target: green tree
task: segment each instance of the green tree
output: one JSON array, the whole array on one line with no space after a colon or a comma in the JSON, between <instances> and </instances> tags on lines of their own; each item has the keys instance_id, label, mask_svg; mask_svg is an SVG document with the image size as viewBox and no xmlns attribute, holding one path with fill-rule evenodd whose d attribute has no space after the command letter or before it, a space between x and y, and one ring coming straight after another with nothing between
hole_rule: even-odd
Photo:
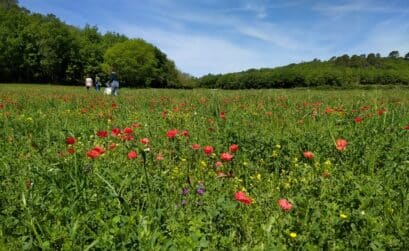
<instances>
[{"instance_id":1,"label":"green tree","mask_svg":"<svg viewBox=\"0 0 409 251\"><path fill-rule=\"evenodd\" d=\"M155 47L141 39L134 39L119 43L110 48L105 52L104 59L103 69L107 72L114 70L118 73L119 77L126 85L138 87L166 87L173 84L172 81L177 81L177 72L173 63L167 59L165 54Z\"/></svg>"},{"instance_id":2,"label":"green tree","mask_svg":"<svg viewBox=\"0 0 409 251\"><path fill-rule=\"evenodd\" d=\"M399 55L399 51L392 51L389 53L389 57L392 58L399 58L400 54Z\"/></svg>"},{"instance_id":3,"label":"green tree","mask_svg":"<svg viewBox=\"0 0 409 251\"><path fill-rule=\"evenodd\" d=\"M14 6L17 6L18 5L18 1L16 0L0 0L0 8L9 9Z\"/></svg>"},{"instance_id":4,"label":"green tree","mask_svg":"<svg viewBox=\"0 0 409 251\"><path fill-rule=\"evenodd\" d=\"M84 75L89 76L94 76L100 72L101 72L100 66L103 61L103 50L101 42L102 40L101 36L98 31L98 27L92 27L87 24L81 32L80 49L80 56Z\"/></svg>"}]
</instances>

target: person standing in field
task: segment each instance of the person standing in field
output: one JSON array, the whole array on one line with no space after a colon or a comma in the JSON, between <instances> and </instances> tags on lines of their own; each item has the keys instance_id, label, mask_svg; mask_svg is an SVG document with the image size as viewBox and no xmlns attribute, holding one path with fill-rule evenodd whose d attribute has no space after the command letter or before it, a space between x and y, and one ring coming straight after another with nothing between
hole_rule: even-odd
<instances>
[{"instance_id":1,"label":"person standing in field","mask_svg":"<svg viewBox=\"0 0 409 251\"><path fill-rule=\"evenodd\" d=\"M85 81L85 85L88 91L93 85L93 81L92 78L88 77L87 77Z\"/></svg>"},{"instance_id":2,"label":"person standing in field","mask_svg":"<svg viewBox=\"0 0 409 251\"><path fill-rule=\"evenodd\" d=\"M112 91L112 95L116 96L118 95L119 83L119 82L116 72L112 71L110 77L110 81L109 81L111 85Z\"/></svg>"},{"instance_id":3,"label":"person standing in field","mask_svg":"<svg viewBox=\"0 0 409 251\"><path fill-rule=\"evenodd\" d=\"M96 91L99 91L100 89L101 84L100 79L98 75L96 75L95 80L95 85Z\"/></svg>"}]
</instances>

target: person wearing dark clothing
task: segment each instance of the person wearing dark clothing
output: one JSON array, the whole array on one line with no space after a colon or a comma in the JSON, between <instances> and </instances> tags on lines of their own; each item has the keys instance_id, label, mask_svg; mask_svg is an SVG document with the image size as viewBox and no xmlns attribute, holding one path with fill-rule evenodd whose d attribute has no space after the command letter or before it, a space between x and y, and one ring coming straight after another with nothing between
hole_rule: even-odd
<instances>
[{"instance_id":1,"label":"person wearing dark clothing","mask_svg":"<svg viewBox=\"0 0 409 251\"><path fill-rule=\"evenodd\" d=\"M101 84L99 76L96 76L95 79L95 87L98 92L100 89Z\"/></svg>"},{"instance_id":2,"label":"person wearing dark clothing","mask_svg":"<svg viewBox=\"0 0 409 251\"><path fill-rule=\"evenodd\" d=\"M112 72L110 76L110 82L109 80L112 90L112 95L117 96L118 94L119 85L119 81L116 73L114 72Z\"/></svg>"}]
</instances>

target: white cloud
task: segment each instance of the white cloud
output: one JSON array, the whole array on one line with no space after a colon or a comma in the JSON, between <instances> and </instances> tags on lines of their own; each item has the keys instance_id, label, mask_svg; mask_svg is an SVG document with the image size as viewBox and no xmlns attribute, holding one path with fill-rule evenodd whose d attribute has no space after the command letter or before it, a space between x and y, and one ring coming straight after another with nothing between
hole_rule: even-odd
<instances>
[{"instance_id":1,"label":"white cloud","mask_svg":"<svg viewBox=\"0 0 409 251\"><path fill-rule=\"evenodd\" d=\"M270 25L264 24L260 24L256 26L238 25L235 28L238 32L244 35L254 38L262 40L271 44L282 48L291 50L295 50L301 47L299 41L289 36L289 34L284 32L280 31L276 25L268 24Z\"/></svg>"}]
</instances>

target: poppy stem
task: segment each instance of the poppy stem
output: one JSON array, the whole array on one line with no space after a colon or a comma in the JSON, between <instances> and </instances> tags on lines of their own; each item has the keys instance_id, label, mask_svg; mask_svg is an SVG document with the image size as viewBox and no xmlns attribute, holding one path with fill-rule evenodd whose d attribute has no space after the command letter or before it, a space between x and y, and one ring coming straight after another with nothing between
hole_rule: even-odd
<instances>
[{"instance_id":1,"label":"poppy stem","mask_svg":"<svg viewBox=\"0 0 409 251\"><path fill-rule=\"evenodd\" d=\"M145 176L147 184L149 195L151 192L149 177L147 172L146 163L146 152L144 151L142 151L143 162L143 166L145 174Z\"/></svg>"}]
</instances>

